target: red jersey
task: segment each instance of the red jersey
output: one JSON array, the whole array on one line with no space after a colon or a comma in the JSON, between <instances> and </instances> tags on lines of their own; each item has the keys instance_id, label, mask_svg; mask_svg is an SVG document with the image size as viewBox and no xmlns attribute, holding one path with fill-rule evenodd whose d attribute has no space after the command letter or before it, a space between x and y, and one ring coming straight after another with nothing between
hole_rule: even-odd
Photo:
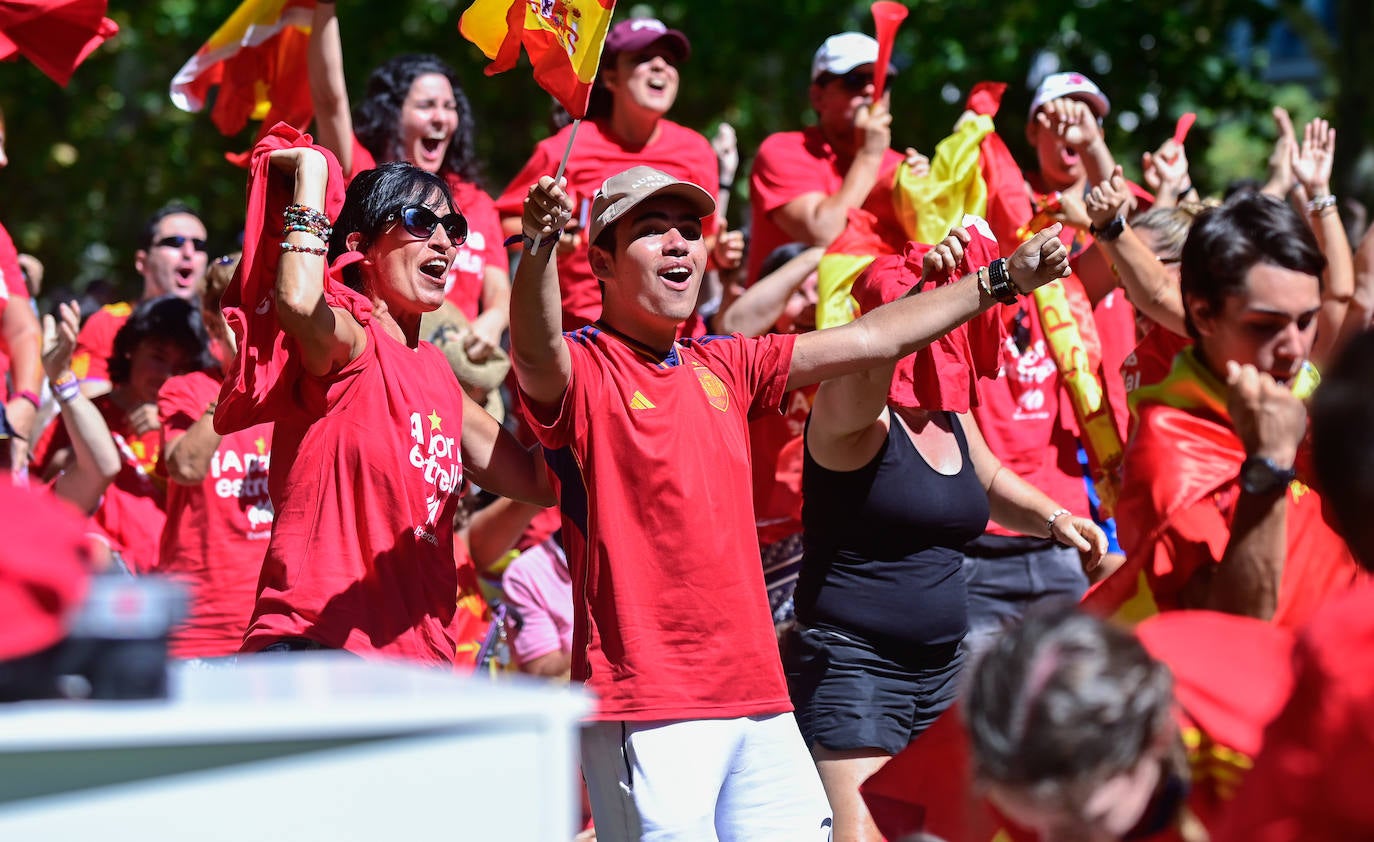
<instances>
[{"instance_id":1,"label":"red jersey","mask_svg":"<svg viewBox=\"0 0 1374 842\"><path fill-rule=\"evenodd\" d=\"M846 172L841 170L838 157L817 126L800 131L775 133L764 140L755 158L750 179L751 239L748 255L747 278L750 283L757 279L761 264L774 249L793 241L771 218L772 213L789 202L808 193L835 194L841 189ZM896 169L904 157L893 150L886 150L877 183L861 207L876 216L880 228L898 231L903 230L894 208L891 192Z\"/></svg>"},{"instance_id":2,"label":"red jersey","mask_svg":"<svg viewBox=\"0 0 1374 842\"><path fill-rule=\"evenodd\" d=\"M1374 748L1374 587L1365 585L1328 604L1301 633L1294 652L1295 677L1292 695L1266 732L1264 746L1227 816L1228 821L1214 838L1222 842L1336 842L1374 837L1374 803L1367 793Z\"/></svg>"},{"instance_id":3,"label":"red jersey","mask_svg":"<svg viewBox=\"0 0 1374 842\"><path fill-rule=\"evenodd\" d=\"M1136 428L1124 454L1122 493L1117 510L1120 541L1129 562L1094 587L1094 591L1110 590L1114 581L1133 582L1144 572L1155 604L1162 610L1179 609L1181 592L1201 567L1221 563L1231 538L1231 522L1239 495L1239 472L1247 453L1229 420L1224 385L1201 364L1190 349L1179 354L1168 377L1155 386L1135 392ZM1294 628L1310 619L1327 599L1355 583L1359 572L1347 546L1326 521L1320 492L1310 486L1300 457L1299 476L1286 490L1286 555L1273 622Z\"/></svg>"},{"instance_id":4,"label":"red jersey","mask_svg":"<svg viewBox=\"0 0 1374 842\"><path fill-rule=\"evenodd\" d=\"M978 378L976 382L978 402L970 409L992 451L1005 467L1076 515L1088 516L1089 507L1082 469L1077 460L1076 424L1054 360L1049 351L1033 301L1027 298L1015 304L997 308L1007 317L1007 328L1001 351L1001 369L995 379ZM1000 535L1016 534L990 520L987 532Z\"/></svg>"},{"instance_id":5,"label":"red jersey","mask_svg":"<svg viewBox=\"0 0 1374 842\"><path fill-rule=\"evenodd\" d=\"M71 369L78 379L109 382L108 362L113 353L115 335L128 320L134 307L130 302L120 302L103 307L88 318L79 332L71 361Z\"/></svg>"},{"instance_id":6,"label":"red jersey","mask_svg":"<svg viewBox=\"0 0 1374 842\"><path fill-rule=\"evenodd\" d=\"M122 467L114 481L107 489L92 519L94 525L133 573L148 573L157 566L160 540L165 521L166 479L157 475L157 465L160 453L161 433L155 429L142 434L136 434L130 425L127 413L116 405L110 394L96 397L93 402L105 421L121 455ZM34 472L40 476L47 470L56 452L72 445L64 423L59 420L47 427L34 448Z\"/></svg>"},{"instance_id":7,"label":"red jersey","mask_svg":"<svg viewBox=\"0 0 1374 842\"><path fill-rule=\"evenodd\" d=\"M759 544L765 546L802 532L801 512L802 496L803 434L818 387L814 385L787 393L781 413L765 413L750 423L749 430L753 485L753 499Z\"/></svg>"},{"instance_id":8,"label":"red jersey","mask_svg":"<svg viewBox=\"0 0 1374 842\"><path fill-rule=\"evenodd\" d=\"M367 655L391 656L452 665L456 652L451 630L459 587L451 526L462 475L460 445L463 403L445 357L427 342L412 350L383 331L372 319L361 315L368 342L359 357L328 377L301 376L296 385L296 402L276 420L269 486L276 513L253 614L242 649L253 652L283 637L306 637L327 646Z\"/></svg>"},{"instance_id":9,"label":"red jersey","mask_svg":"<svg viewBox=\"0 0 1374 842\"><path fill-rule=\"evenodd\" d=\"M452 172L441 172L453 195L454 203L467 220L470 231L466 242L461 246L446 278L446 298L459 308L470 321L479 315L484 272L488 266L509 272L509 259L503 243L501 223L492 199L484 190ZM352 151L352 171L345 176L350 182L356 173L376 167L375 157L354 137Z\"/></svg>"},{"instance_id":10,"label":"red jersey","mask_svg":"<svg viewBox=\"0 0 1374 842\"><path fill-rule=\"evenodd\" d=\"M167 521L162 536L157 572L178 578L189 588L190 604L186 621L174 631L169 645L172 656L181 658L225 656L239 651L255 601L257 585L272 526L272 506L268 492L268 472L273 425L261 424L225 435L211 458L210 467L200 485L167 484ZM158 403L163 439L185 434L219 393L221 379L203 371L168 379L160 391Z\"/></svg>"},{"instance_id":11,"label":"red jersey","mask_svg":"<svg viewBox=\"0 0 1374 842\"><path fill-rule=\"evenodd\" d=\"M575 599L572 675L599 697L598 720L648 720L735 717L791 711L766 597L751 501L748 419L778 408L786 385L795 335L682 339L664 359L592 326L564 336L573 364L569 386L559 406L540 408L522 394L531 424L543 447L557 487Z\"/></svg>"},{"instance_id":12,"label":"red jersey","mask_svg":"<svg viewBox=\"0 0 1374 842\"><path fill-rule=\"evenodd\" d=\"M647 144L637 147L627 145L611 134L605 121L582 121L565 173L568 192L584 226L594 194L606 179L636 165L647 165L704 188L713 198L718 192L718 161L708 141L701 134L665 119L659 120L655 135ZM556 253L562 301L564 330L573 330L596 320L602 311L599 286L588 262L588 245L584 239L574 251ZM530 187L544 175L553 176L567 146L572 127L568 126L537 145L530 159L495 202L501 217L520 217ZM713 217L703 221L703 232L710 237L717 228Z\"/></svg>"}]
</instances>

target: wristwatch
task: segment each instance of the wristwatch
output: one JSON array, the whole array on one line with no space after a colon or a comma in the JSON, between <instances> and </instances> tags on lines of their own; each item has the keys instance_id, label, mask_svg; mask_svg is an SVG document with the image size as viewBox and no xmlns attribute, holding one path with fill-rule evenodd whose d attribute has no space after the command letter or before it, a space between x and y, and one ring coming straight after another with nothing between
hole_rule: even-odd
<instances>
[{"instance_id":1,"label":"wristwatch","mask_svg":"<svg viewBox=\"0 0 1374 842\"><path fill-rule=\"evenodd\" d=\"M1239 478L1241 487L1244 492L1254 495L1268 495L1285 488L1296 478L1296 471L1292 468L1280 468L1270 459L1258 456L1249 456L1242 464Z\"/></svg>"},{"instance_id":2,"label":"wristwatch","mask_svg":"<svg viewBox=\"0 0 1374 842\"><path fill-rule=\"evenodd\" d=\"M1100 228L1093 224L1090 224L1089 229L1090 233L1096 238L1108 242L1116 240L1121 234L1125 228L1126 221L1124 216L1118 215L1104 226Z\"/></svg>"}]
</instances>

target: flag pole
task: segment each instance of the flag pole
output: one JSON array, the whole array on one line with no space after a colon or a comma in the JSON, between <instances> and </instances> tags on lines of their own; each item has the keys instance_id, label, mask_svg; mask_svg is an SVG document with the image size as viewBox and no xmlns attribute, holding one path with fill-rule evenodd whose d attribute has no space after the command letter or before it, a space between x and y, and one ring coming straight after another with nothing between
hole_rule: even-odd
<instances>
[{"instance_id":1,"label":"flag pole","mask_svg":"<svg viewBox=\"0 0 1374 842\"><path fill-rule=\"evenodd\" d=\"M582 120L579 118L572 120L570 136L561 161L554 176L555 187L559 179L563 176L572 151L578 129ZM535 238L531 252L537 252L542 241L542 232Z\"/></svg>"}]
</instances>

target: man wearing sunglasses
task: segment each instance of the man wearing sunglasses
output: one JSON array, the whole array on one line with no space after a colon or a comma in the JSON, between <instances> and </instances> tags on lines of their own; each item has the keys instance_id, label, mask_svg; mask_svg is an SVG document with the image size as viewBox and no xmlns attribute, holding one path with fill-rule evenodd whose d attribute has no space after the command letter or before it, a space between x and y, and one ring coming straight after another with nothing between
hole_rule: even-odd
<instances>
[{"instance_id":1,"label":"man wearing sunglasses","mask_svg":"<svg viewBox=\"0 0 1374 842\"><path fill-rule=\"evenodd\" d=\"M756 156L750 182L752 237L746 274L750 283L757 279L762 262L775 248L795 240L809 246L830 244L845 227L848 209L862 207L890 225L898 227L891 196L892 175L904 156L891 149L891 117L886 101L873 102L873 73L879 46L873 38L855 31L828 37L813 57L809 96L819 123L802 131L778 132L765 139ZM907 149L906 157L914 166L928 169L928 162L913 149Z\"/></svg>"},{"instance_id":2,"label":"man wearing sunglasses","mask_svg":"<svg viewBox=\"0 0 1374 842\"><path fill-rule=\"evenodd\" d=\"M145 225L134 261L135 268L143 279L143 291L138 301L108 305L90 316L82 328L72 360L72 370L82 382L82 391L90 398L110 391L108 362L113 350L114 337L137 304L168 294L189 300L194 296L197 282L205 272L208 264L207 231L203 222L189 206L173 201L155 211Z\"/></svg>"}]
</instances>

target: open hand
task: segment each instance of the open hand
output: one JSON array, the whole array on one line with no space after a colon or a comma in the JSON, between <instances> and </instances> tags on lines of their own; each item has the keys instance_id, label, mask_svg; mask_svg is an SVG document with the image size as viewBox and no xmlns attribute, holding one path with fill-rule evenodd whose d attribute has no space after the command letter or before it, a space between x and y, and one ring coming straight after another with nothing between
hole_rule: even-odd
<instances>
[{"instance_id":1,"label":"open hand","mask_svg":"<svg viewBox=\"0 0 1374 842\"><path fill-rule=\"evenodd\" d=\"M70 369L71 360L80 328L80 314L78 305L74 302L61 302L58 307L59 322L51 315L45 315L43 321L44 347L42 357L44 370L49 380L53 381Z\"/></svg>"},{"instance_id":2,"label":"open hand","mask_svg":"<svg viewBox=\"0 0 1374 842\"><path fill-rule=\"evenodd\" d=\"M1317 118L1307 124L1301 146L1294 142L1290 147L1292 173L1298 183L1302 185L1309 199L1328 195L1333 163L1336 132L1325 119Z\"/></svg>"},{"instance_id":3,"label":"open hand","mask_svg":"<svg viewBox=\"0 0 1374 842\"><path fill-rule=\"evenodd\" d=\"M1289 114L1285 109L1276 106L1271 112L1278 130L1278 136L1268 162L1270 175L1268 181L1261 191L1281 198L1286 197L1293 188L1295 181L1292 163L1297 145L1295 134Z\"/></svg>"},{"instance_id":4,"label":"open hand","mask_svg":"<svg viewBox=\"0 0 1374 842\"><path fill-rule=\"evenodd\" d=\"M1142 155L1142 167L1146 184L1154 193L1174 197L1187 186L1191 184L1188 161L1184 147L1168 138L1154 153L1147 152Z\"/></svg>"},{"instance_id":5,"label":"open hand","mask_svg":"<svg viewBox=\"0 0 1374 842\"><path fill-rule=\"evenodd\" d=\"M1076 549L1085 555L1083 566L1085 572L1091 572L1096 567L1108 550L1108 540L1101 528L1089 518L1071 515L1057 517L1050 528L1051 537L1059 543Z\"/></svg>"},{"instance_id":6,"label":"open hand","mask_svg":"<svg viewBox=\"0 0 1374 842\"><path fill-rule=\"evenodd\" d=\"M1059 223L1054 223L1036 234L1016 249L1008 259L1007 271L1013 284L1021 294L1026 294L1047 283L1068 275L1070 271L1068 249L1058 237L1063 226Z\"/></svg>"}]
</instances>

